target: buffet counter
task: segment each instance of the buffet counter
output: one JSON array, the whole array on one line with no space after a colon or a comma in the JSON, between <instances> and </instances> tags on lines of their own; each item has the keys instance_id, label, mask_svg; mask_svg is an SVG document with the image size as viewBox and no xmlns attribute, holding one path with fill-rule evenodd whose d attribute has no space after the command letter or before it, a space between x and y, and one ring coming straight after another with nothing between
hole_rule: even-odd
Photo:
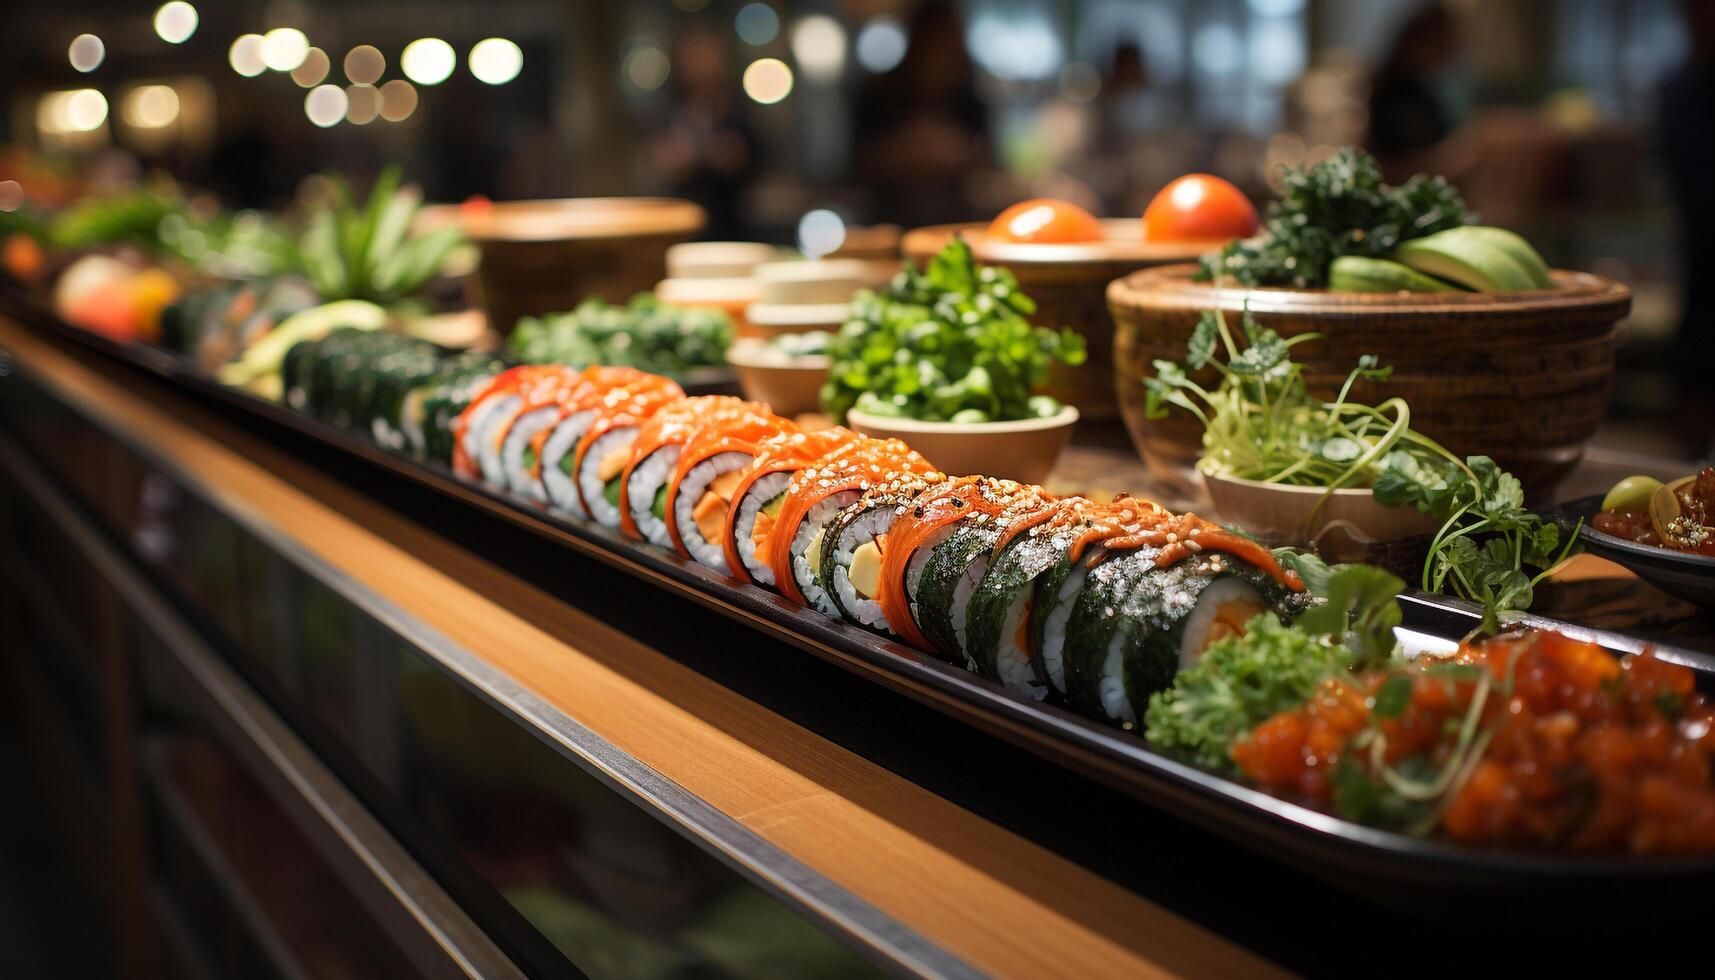
<instances>
[{"instance_id":1,"label":"buffet counter","mask_svg":"<svg viewBox=\"0 0 1715 980\"><path fill-rule=\"evenodd\" d=\"M306 436L154 374L54 326L0 317L0 522L7 624L6 704L37 742L35 790L89 862L67 871L107 894L123 971L135 975L729 976L1262 975L1327 969L1326 922L1338 919L1352 965L1392 954L1401 914L1465 918L1428 877L1417 889L1340 887L1314 860L1168 813L1098 764L1072 765L906 677L813 657L766 616L698 596L639 565L606 560ZM1601 627L1606 617L1696 651L1713 648L1708 621L1594 558L1576 559L1543 594L1553 613ZM1084 487L1133 486L1117 455L1074 452L1055 479ZM1576 489L1636 460L1596 460L1570 481ZM1426 949L1424 963L1457 962L1457 943Z\"/></svg>"},{"instance_id":2,"label":"buffet counter","mask_svg":"<svg viewBox=\"0 0 1715 980\"><path fill-rule=\"evenodd\" d=\"M40 756L50 796L105 819L94 831L111 862L85 870L120 891L113 912L138 940L124 951L178 976L196 962L222 976L261 962L288 976L307 962L361 973L634 975L706 967L718 974L852 975L879 969L930 975L1266 974L1270 964L1247 948L1001 824L1028 828L1047 799L1022 799L991 815L974 804L1003 796L1008 759L1026 779L1042 767L1008 747L962 771L937 771L949 756L989 743L892 692L795 694L836 672L751 630L579 559L510 551L508 539L460 540L458 514L441 514L452 535L433 534L410 518L413 500L369 473L334 474L134 370L10 320L0 322L0 444L12 649L13 688L66 751ZM315 912L340 928L319 930L280 868L319 873L349 913ZM243 942L214 942L213 910L238 918ZM270 829L268 854L237 827ZM1100 786L1079 785L1071 799L1106 799Z\"/></svg>"}]
</instances>

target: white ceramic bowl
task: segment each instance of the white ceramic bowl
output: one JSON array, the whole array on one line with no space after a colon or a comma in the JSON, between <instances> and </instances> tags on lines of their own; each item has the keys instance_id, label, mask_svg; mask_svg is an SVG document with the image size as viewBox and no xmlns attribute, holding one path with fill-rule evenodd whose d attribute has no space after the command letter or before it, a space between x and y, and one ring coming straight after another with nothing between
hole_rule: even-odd
<instances>
[{"instance_id":1,"label":"white ceramic bowl","mask_svg":"<svg viewBox=\"0 0 1715 980\"><path fill-rule=\"evenodd\" d=\"M1044 483L1067 444L1080 413L1071 406L1064 406L1056 416L1012 421L973 423L932 422L875 415L855 410L848 411L848 424L858 432L878 437L899 437L941 470L954 476L979 474L1034 484Z\"/></svg>"},{"instance_id":2,"label":"white ceramic bowl","mask_svg":"<svg viewBox=\"0 0 1715 980\"><path fill-rule=\"evenodd\" d=\"M769 347L761 341L747 338L740 340L726 351L727 360L734 370L746 399L767 403L775 413L790 418L818 410L820 388L831 364L831 358L825 355L790 355Z\"/></svg>"},{"instance_id":3,"label":"white ceramic bowl","mask_svg":"<svg viewBox=\"0 0 1715 980\"><path fill-rule=\"evenodd\" d=\"M1221 517L1274 546L1314 546L1324 558L1343 561L1363 560L1370 545L1435 531L1435 523L1410 506L1388 507L1376 501L1370 489L1340 489L1328 494L1323 488L1282 485L1203 473L1204 484Z\"/></svg>"},{"instance_id":4,"label":"white ceramic bowl","mask_svg":"<svg viewBox=\"0 0 1715 980\"><path fill-rule=\"evenodd\" d=\"M738 242L689 242L676 245L667 250L665 260L668 277L682 279L749 278L757 266L779 260L785 256L785 251L775 246L760 243Z\"/></svg>"}]
</instances>

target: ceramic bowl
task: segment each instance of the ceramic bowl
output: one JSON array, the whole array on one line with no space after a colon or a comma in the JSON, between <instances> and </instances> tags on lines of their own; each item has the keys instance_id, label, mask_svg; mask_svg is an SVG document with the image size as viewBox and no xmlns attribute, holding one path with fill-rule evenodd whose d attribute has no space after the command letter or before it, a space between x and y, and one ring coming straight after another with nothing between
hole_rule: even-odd
<instances>
[{"instance_id":1,"label":"ceramic bowl","mask_svg":"<svg viewBox=\"0 0 1715 980\"><path fill-rule=\"evenodd\" d=\"M905 235L902 245L906 257L921 268L956 235L966 238L978 263L1007 267L1016 277L1022 291L1038 305L1033 323L1050 329L1070 328L1084 337L1089 357L1080 367L1052 366L1047 384L1048 393L1079 409L1086 422L1111 422L1116 429L1119 412L1112 381L1113 323L1106 300L1107 285L1115 279L1140 269L1189 260L1211 247L1207 244L1162 243L1145 241L1140 218L1103 220L1104 241L1069 244L1017 244L990 239L985 223L942 225L916 229Z\"/></svg>"},{"instance_id":2,"label":"ceramic bowl","mask_svg":"<svg viewBox=\"0 0 1715 980\"><path fill-rule=\"evenodd\" d=\"M1235 330L1244 309L1286 338L1312 332L1320 337L1292 348L1313 394L1331 399L1362 356L1370 353L1394 370L1387 382L1358 382L1351 397L1370 404L1398 395L1410 405L1412 426L1460 456L1486 454L1521 480L1534 497L1542 497L1573 468L1606 411L1615 368L1615 326L1630 310L1631 292L1621 283L1581 272L1554 271L1555 288L1510 294L1462 292L1370 293L1222 286L1193 279L1198 267L1188 264L1141 271L1114 282L1107 291L1114 320L1114 382L1133 442L1156 475L1167 480L1187 472L1201 453L1202 426L1188 413L1174 411L1162 420L1147 419L1144 380L1156 359L1182 362L1192 329L1205 310L1222 310ZM1214 371L1206 369L1195 380L1214 385Z\"/></svg>"},{"instance_id":3,"label":"ceramic bowl","mask_svg":"<svg viewBox=\"0 0 1715 980\"><path fill-rule=\"evenodd\" d=\"M1326 560L1337 561L1362 561L1372 545L1435 531L1435 523L1410 507L1388 507L1377 502L1370 489L1340 489L1328 494L1323 488L1281 485L1204 473L1203 479L1211 500L1223 520L1236 525L1273 546L1315 547Z\"/></svg>"},{"instance_id":4,"label":"ceramic bowl","mask_svg":"<svg viewBox=\"0 0 1715 980\"><path fill-rule=\"evenodd\" d=\"M652 288L666 276L666 249L694 235L704 224L705 212L690 202L659 198L585 198L500 202L462 217L465 233L479 246L482 256L478 274L484 307L495 330L505 336L522 317L569 310L591 295L619 303Z\"/></svg>"},{"instance_id":5,"label":"ceramic bowl","mask_svg":"<svg viewBox=\"0 0 1715 980\"><path fill-rule=\"evenodd\" d=\"M726 351L727 360L736 373L745 398L766 403L778 414L790 418L818 410L820 388L826 378L832 359L825 355L788 355L754 339L741 339Z\"/></svg>"},{"instance_id":6,"label":"ceramic bowl","mask_svg":"<svg viewBox=\"0 0 1715 980\"><path fill-rule=\"evenodd\" d=\"M1035 484L1045 483L1069 440L1080 411L1067 404L1053 417L1011 421L964 424L926 421L875 415L855 410L848 411L847 421L851 428L870 436L900 438L941 470L952 475L985 475Z\"/></svg>"}]
</instances>

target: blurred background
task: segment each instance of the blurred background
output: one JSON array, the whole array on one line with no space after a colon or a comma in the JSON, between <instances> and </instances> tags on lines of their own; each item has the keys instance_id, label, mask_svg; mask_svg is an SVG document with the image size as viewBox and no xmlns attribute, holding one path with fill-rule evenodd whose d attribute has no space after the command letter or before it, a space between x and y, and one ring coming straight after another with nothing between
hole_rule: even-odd
<instances>
[{"instance_id":1,"label":"blurred background","mask_svg":"<svg viewBox=\"0 0 1715 980\"><path fill-rule=\"evenodd\" d=\"M1712 4L1686 0L972 0L749 0L636 0L620 4L441 0L122 3L118 0L66 0L50 5L14 2L0 16L0 209L27 193L46 199L161 171L239 208L284 205L307 175L334 168L361 183L395 161L437 201L651 193L690 197L710 211L706 236L817 246L845 225L986 219L1023 196L1065 197L1106 215L1137 215L1162 183L1189 171L1217 173L1264 201L1281 164L1301 165L1348 143L1370 147L1394 180L1422 171L1448 175L1485 222L1518 229L1554 263L1626 280L1637 291L1613 410L1620 419L1709 418L1701 386L1670 371L1708 351L1706 302L1685 270L1706 267L1707 247L1686 231L1709 215ZM1648 425L1639 438L1699 442L1698 426Z\"/></svg>"}]
</instances>

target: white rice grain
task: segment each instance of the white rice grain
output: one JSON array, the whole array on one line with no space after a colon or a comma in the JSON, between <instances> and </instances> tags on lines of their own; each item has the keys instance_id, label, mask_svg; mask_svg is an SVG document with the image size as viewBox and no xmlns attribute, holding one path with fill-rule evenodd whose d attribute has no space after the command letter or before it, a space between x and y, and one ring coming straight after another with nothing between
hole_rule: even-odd
<instances>
[{"instance_id":1,"label":"white rice grain","mask_svg":"<svg viewBox=\"0 0 1715 980\"><path fill-rule=\"evenodd\" d=\"M544 443L541 451L542 471L542 487L552 507L572 516L588 519L590 514L583 504L576 481L561 468L567 454L575 457L577 446L594 421L596 414L592 409L568 415L560 419Z\"/></svg>"},{"instance_id":2,"label":"white rice grain","mask_svg":"<svg viewBox=\"0 0 1715 980\"><path fill-rule=\"evenodd\" d=\"M639 532L646 541L664 548L672 548L670 535L665 520L656 517L652 510L658 490L666 484L671 477L683 447L679 445L666 445L659 448L637 463L626 483L626 503Z\"/></svg>"},{"instance_id":3,"label":"white rice grain","mask_svg":"<svg viewBox=\"0 0 1715 980\"><path fill-rule=\"evenodd\" d=\"M604 433L587 449L578 473L578 479L584 502L589 508L591 516L602 526L614 529L620 527L622 514L618 508L608 502L604 494L605 485L600 475L601 462L609 454L629 448L637 438L638 426L619 426Z\"/></svg>"},{"instance_id":4,"label":"white rice grain","mask_svg":"<svg viewBox=\"0 0 1715 980\"><path fill-rule=\"evenodd\" d=\"M736 451L719 453L699 461L681 481L674 499L675 518L681 540L693 559L710 568L723 573L728 570L723 545L720 540L709 541L705 539L694 517L695 508L706 492L709 485L718 475L747 467L753 458L751 454Z\"/></svg>"},{"instance_id":5,"label":"white rice grain","mask_svg":"<svg viewBox=\"0 0 1715 980\"><path fill-rule=\"evenodd\" d=\"M775 584L772 570L762 556L758 556L753 534L757 517L763 507L786 490L792 475L789 471L766 474L755 480L737 504L739 508L734 527L736 549L741 561L753 580L759 584L771 586Z\"/></svg>"}]
</instances>

